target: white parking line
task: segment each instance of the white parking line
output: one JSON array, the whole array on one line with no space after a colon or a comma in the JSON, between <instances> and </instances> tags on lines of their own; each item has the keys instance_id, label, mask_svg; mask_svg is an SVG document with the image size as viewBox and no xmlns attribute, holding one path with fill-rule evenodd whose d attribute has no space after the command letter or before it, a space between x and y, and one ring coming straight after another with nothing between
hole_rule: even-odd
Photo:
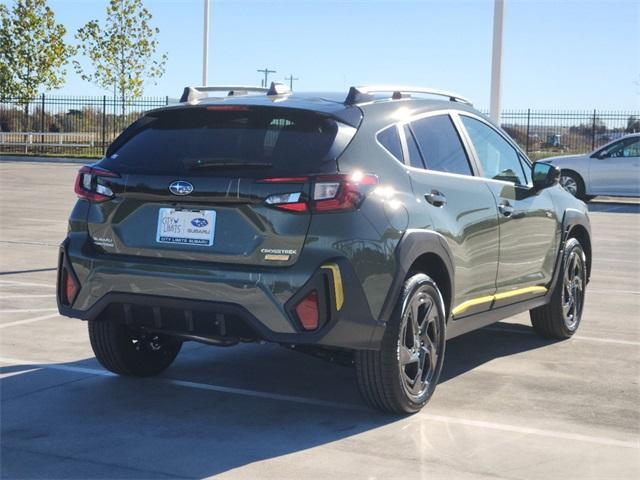
<instances>
[{"instance_id":1,"label":"white parking line","mask_svg":"<svg viewBox=\"0 0 640 480\"><path fill-rule=\"evenodd\" d=\"M22 320L11 322L0 324L0 329L30 323L48 319L53 318L59 316L58 312L57 313L50 314L38 317Z\"/></svg>"},{"instance_id":2,"label":"white parking line","mask_svg":"<svg viewBox=\"0 0 640 480\"><path fill-rule=\"evenodd\" d=\"M590 443L627 448L640 449L640 440L632 441L626 441L605 437L576 434L559 431L533 428L508 424L423 413L419 413L419 417L438 422L514 433ZM359 405L327 401L311 398L230 387L157 377L146 381L161 383L183 387L216 392L291 402L300 404L352 410L368 410L363 405ZM38 368L55 370L109 377L115 376L113 373L103 370L59 364L46 364L17 359L0 357L0 363L19 365L26 365Z\"/></svg>"},{"instance_id":3,"label":"white parking line","mask_svg":"<svg viewBox=\"0 0 640 480\"><path fill-rule=\"evenodd\" d=\"M55 308L39 308L35 309L27 308L25 309L0 309L0 314L15 313L24 313L39 312L56 311L59 309Z\"/></svg>"},{"instance_id":4,"label":"white parking line","mask_svg":"<svg viewBox=\"0 0 640 480\"><path fill-rule=\"evenodd\" d=\"M560 431L540 429L499 423L436 415L425 413L419 413L419 417L425 417L431 420L452 424L482 428L531 435L541 436L565 440L578 441L592 443L609 446L614 446L628 448L640 449L640 440L632 441L625 441L604 437L569 433Z\"/></svg>"},{"instance_id":5,"label":"white parking line","mask_svg":"<svg viewBox=\"0 0 640 480\"><path fill-rule=\"evenodd\" d=\"M358 405L348 404L303 397L230 387L192 382L180 380L158 377L153 380L162 383L184 387L232 394L277 400L287 401L297 403L333 408L362 410L365 407ZM89 368L66 365L54 364L44 364L23 360L8 358L0 358L0 363L28 365L40 368L89 374L100 376L117 376L109 371Z\"/></svg>"},{"instance_id":6,"label":"white parking line","mask_svg":"<svg viewBox=\"0 0 640 480\"><path fill-rule=\"evenodd\" d=\"M572 339L596 342L618 344L623 345L640 346L640 341L636 341L615 339L576 335L572 337ZM518 334L525 335L529 335L533 336L538 335L534 332L529 330L522 330L513 328L505 327L495 326L493 327L485 327L483 330L498 332L505 332Z\"/></svg>"},{"instance_id":7,"label":"white parking line","mask_svg":"<svg viewBox=\"0 0 640 480\"><path fill-rule=\"evenodd\" d=\"M51 294L26 294L4 295L0 295L0 300L7 300L27 298L55 298L55 294L53 293L49 293Z\"/></svg>"},{"instance_id":8,"label":"white parking line","mask_svg":"<svg viewBox=\"0 0 640 480\"><path fill-rule=\"evenodd\" d=\"M623 294L640 295L640 291L625 290L609 289L602 289L597 288L593 289L588 289L587 291L588 293L607 294L612 294L610 293L619 294Z\"/></svg>"},{"instance_id":9,"label":"white parking line","mask_svg":"<svg viewBox=\"0 0 640 480\"><path fill-rule=\"evenodd\" d=\"M5 373L0 373L0 380L13 376L22 375L20 374L28 373L40 370L40 369L41 368L37 367L36 368L32 368L24 370L17 371Z\"/></svg>"},{"instance_id":10,"label":"white parking line","mask_svg":"<svg viewBox=\"0 0 640 480\"><path fill-rule=\"evenodd\" d=\"M56 288L56 284L44 284L38 283L22 282L10 280L0 280L0 286L28 286L37 287Z\"/></svg>"}]
</instances>

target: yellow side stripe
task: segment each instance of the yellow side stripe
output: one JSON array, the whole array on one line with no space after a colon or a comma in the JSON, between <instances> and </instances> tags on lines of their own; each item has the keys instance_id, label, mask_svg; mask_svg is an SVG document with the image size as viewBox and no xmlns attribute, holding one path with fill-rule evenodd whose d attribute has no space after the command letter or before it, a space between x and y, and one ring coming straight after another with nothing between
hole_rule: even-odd
<instances>
[{"instance_id":1,"label":"yellow side stripe","mask_svg":"<svg viewBox=\"0 0 640 480\"><path fill-rule=\"evenodd\" d=\"M456 307L452 311L452 315L455 316L461 313L474 306L492 302L496 296L493 295L486 296L480 297L466 301Z\"/></svg>"},{"instance_id":2,"label":"yellow side stripe","mask_svg":"<svg viewBox=\"0 0 640 480\"><path fill-rule=\"evenodd\" d=\"M338 265L332 263L330 264L322 265L321 269L322 268L330 270L332 274L333 278L334 292L335 294L336 310L340 311L343 305L344 301L343 285L342 282L341 273Z\"/></svg>"},{"instance_id":3,"label":"yellow side stripe","mask_svg":"<svg viewBox=\"0 0 640 480\"><path fill-rule=\"evenodd\" d=\"M541 286L531 286L528 287L502 292L492 295L480 297L466 301L456 307L452 311L452 315L455 316L459 315L474 306L492 302L496 300L500 300L522 295L538 293L546 293L548 288Z\"/></svg>"}]
</instances>

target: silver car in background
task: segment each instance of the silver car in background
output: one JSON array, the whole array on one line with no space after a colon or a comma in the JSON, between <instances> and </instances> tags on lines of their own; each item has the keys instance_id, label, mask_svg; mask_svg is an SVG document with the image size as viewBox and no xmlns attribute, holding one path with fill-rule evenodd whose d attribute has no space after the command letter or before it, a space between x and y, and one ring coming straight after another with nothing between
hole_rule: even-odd
<instances>
[{"instance_id":1,"label":"silver car in background","mask_svg":"<svg viewBox=\"0 0 640 480\"><path fill-rule=\"evenodd\" d=\"M560 182L563 187L575 196L586 201L598 195L617 196L640 196L640 133L629 135L611 142L589 154L560 156L543 159L560 168L562 172Z\"/></svg>"}]
</instances>

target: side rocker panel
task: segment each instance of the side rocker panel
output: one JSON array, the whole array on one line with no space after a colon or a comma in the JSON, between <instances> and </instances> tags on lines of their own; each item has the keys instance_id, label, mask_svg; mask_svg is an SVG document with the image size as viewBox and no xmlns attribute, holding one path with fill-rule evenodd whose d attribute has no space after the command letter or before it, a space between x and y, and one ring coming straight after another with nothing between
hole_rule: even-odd
<instances>
[{"instance_id":1,"label":"side rocker panel","mask_svg":"<svg viewBox=\"0 0 640 480\"><path fill-rule=\"evenodd\" d=\"M492 309L482 313L469 316L457 321L449 322L447 333L447 338L449 339L492 324L511 316L519 314L540 306L549 303L558 280L559 274L562 270L562 259L566 242L577 226L584 228L589 240L589 246L582 246L589 249L588 259L591 253L590 239L591 233L589 219L583 212L573 209L567 209L563 217L561 239L556 258L552 280L547 287L547 293L539 297ZM588 263L588 276L589 274L591 261L589 258Z\"/></svg>"}]
</instances>

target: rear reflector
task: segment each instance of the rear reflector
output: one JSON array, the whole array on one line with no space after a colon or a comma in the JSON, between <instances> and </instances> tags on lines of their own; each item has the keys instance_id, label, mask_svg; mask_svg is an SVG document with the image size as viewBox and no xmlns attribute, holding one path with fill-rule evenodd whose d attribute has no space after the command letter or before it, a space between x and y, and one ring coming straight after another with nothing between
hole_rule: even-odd
<instances>
[{"instance_id":1,"label":"rear reflector","mask_svg":"<svg viewBox=\"0 0 640 480\"><path fill-rule=\"evenodd\" d=\"M78 288L72 276L68 272L66 268L62 271L63 303L67 305L71 305L75 299L78 289Z\"/></svg>"},{"instance_id":2,"label":"rear reflector","mask_svg":"<svg viewBox=\"0 0 640 480\"><path fill-rule=\"evenodd\" d=\"M318 328L319 322L319 315L318 294L316 290L312 290L303 300L301 300L295 308L296 313L302 326L306 330L314 330Z\"/></svg>"}]
</instances>

